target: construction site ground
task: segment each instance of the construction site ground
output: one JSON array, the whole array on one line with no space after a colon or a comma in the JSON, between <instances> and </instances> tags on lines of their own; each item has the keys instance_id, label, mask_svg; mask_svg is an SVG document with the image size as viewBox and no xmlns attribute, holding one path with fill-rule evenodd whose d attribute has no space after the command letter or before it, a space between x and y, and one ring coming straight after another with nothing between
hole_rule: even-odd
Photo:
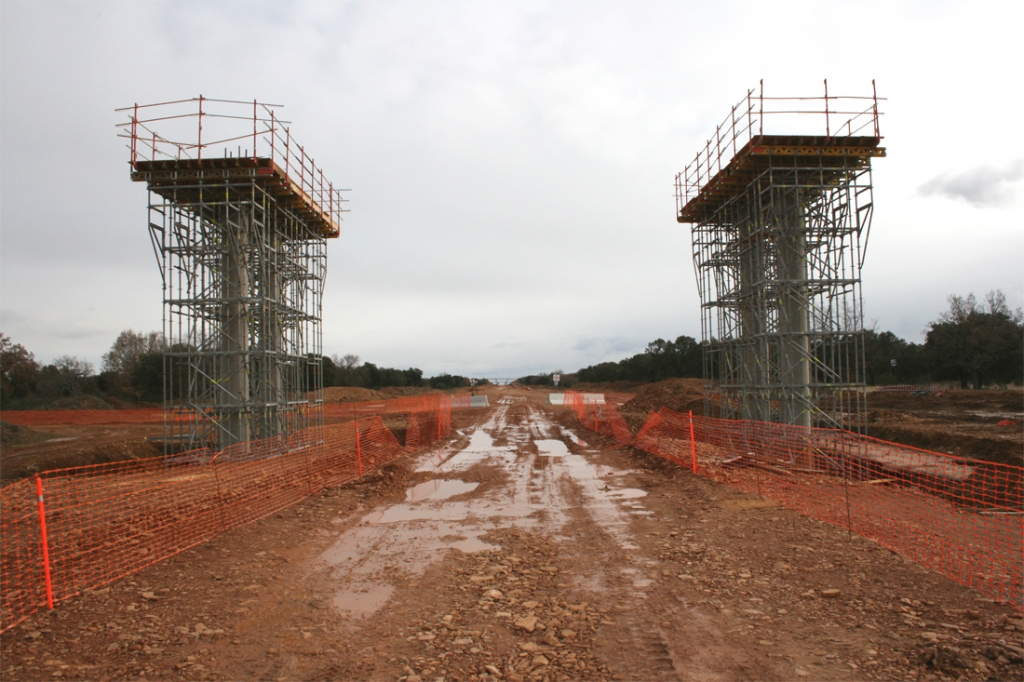
<instances>
[{"instance_id":1,"label":"construction site ground","mask_svg":"<svg viewBox=\"0 0 1024 682\"><path fill-rule=\"evenodd\" d=\"M985 598L864 539L691 474L669 463L580 429L572 410L544 405L548 391L488 387L491 408L455 411L455 431L449 441L341 488L335 488L42 613L0 635L0 673L4 679L345 680L826 680L895 679L1020 680L1024 671L1024 622L1019 611ZM108 429L48 445L88 452L145 439L147 427ZM8 447L5 429L4 459L45 443ZM43 449L34 466L53 460Z\"/></svg>"}]
</instances>

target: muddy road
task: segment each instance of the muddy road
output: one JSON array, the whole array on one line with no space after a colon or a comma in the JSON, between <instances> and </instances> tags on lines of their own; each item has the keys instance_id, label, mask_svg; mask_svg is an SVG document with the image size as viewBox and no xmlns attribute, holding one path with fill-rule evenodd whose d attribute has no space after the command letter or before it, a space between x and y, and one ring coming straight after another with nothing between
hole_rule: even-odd
<instances>
[{"instance_id":1,"label":"muddy road","mask_svg":"<svg viewBox=\"0 0 1024 682\"><path fill-rule=\"evenodd\" d=\"M544 407L537 392L492 388L490 409L458 412L451 441L342 488L334 489L26 621L0 637L3 679L362 680L697 680L1020 679L1024 626L1019 613L937 576L865 540L706 480L580 429L569 409Z\"/></svg>"}]
</instances>

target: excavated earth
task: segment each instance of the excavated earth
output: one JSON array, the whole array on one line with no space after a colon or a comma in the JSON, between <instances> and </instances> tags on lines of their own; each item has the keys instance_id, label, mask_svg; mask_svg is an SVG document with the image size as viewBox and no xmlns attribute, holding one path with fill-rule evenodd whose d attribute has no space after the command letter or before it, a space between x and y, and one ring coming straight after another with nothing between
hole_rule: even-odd
<instances>
[{"instance_id":1,"label":"excavated earth","mask_svg":"<svg viewBox=\"0 0 1024 682\"><path fill-rule=\"evenodd\" d=\"M5 680L71 679L492 681L635 680L1020 680L1024 671L1024 622L1020 614L858 537L700 477L581 429L570 409L545 406L538 391L491 388L491 408L455 412L456 430L449 441L342 488L332 489L27 620L0 636L0 672Z\"/></svg>"}]
</instances>

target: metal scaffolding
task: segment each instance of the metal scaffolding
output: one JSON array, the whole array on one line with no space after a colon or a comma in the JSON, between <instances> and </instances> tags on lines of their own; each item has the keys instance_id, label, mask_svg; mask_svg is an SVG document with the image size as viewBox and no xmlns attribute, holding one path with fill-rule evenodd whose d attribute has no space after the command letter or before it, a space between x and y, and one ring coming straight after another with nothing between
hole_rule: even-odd
<instances>
[{"instance_id":1,"label":"metal scaffolding","mask_svg":"<svg viewBox=\"0 0 1024 682\"><path fill-rule=\"evenodd\" d=\"M693 259L701 302L706 415L861 430L865 408L863 326L861 274L873 210L870 158L886 155L880 143L878 99L873 90L869 97L829 96L826 80L824 97L770 98L749 90L690 165L676 177L677 221L691 224ZM764 134L766 119L772 123L777 134Z\"/></svg>"},{"instance_id":2,"label":"metal scaffolding","mask_svg":"<svg viewBox=\"0 0 1024 682\"><path fill-rule=\"evenodd\" d=\"M132 181L147 182L149 193L149 230L163 281L165 451L218 450L234 444L290 434L323 424L321 308L326 268L326 239L338 236L344 199L291 136L289 127L275 116L276 105L201 98L127 108L131 120L121 125L121 136L130 140Z\"/></svg>"}]
</instances>

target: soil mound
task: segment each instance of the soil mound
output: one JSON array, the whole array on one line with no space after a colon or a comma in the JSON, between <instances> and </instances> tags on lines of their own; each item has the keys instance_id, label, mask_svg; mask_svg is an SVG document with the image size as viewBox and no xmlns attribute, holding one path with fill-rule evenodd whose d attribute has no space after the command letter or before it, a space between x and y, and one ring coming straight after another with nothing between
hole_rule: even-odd
<instances>
[{"instance_id":1,"label":"soil mound","mask_svg":"<svg viewBox=\"0 0 1024 682\"><path fill-rule=\"evenodd\" d=\"M634 389L636 396L621 406L620 412L634 434L639 430L650 413L666 408L678 412L693 410L695 414L702 414L703 402L703 379L695 378L674 378L651 384L642 385Z\"/></svg>"},{"instance_id":2,"label":"soil mound","mask_svg":"<svg viewBox=\"0 0 1024 682\"><path fill-rule=\"evenodd\" d=\"M1024 413L1024 392L1011 390L983 390L934 391L916 395L894 392L870 392L867 398L866 433L871 436L948 454L1021 466L1024 462L1024 425L1020 421ZM1004 421L1014 422L1009 426L997 426Z\"/></svg>"},{"instance_id":3,"label":"soil mound","mask_svg":"<svg viewBox=\"0 0 1024 682\"><path fill-rule=\"evenodd\" d=\"M358 402L386 399L389 397L380 392L365 388L357 387L329 387L324 389L324 403L331 403Z\"/></svg>"},{"instance_id":4,"label":"soil mound","mask_svg":"<svg viewBox=\"0 0 1024 682\"><path fill-rule=\"evenodd\" d=\"M636 396L622 406L621 411L651 413L664 407L679 412L685 412L692 409L696 413L703 396L703 380L698 378L674 378L651 384L643 385L635 389Z\"/></svg>"},{"instance_id":5,"label":"soil mound","mask_svg":"<svg viewBox=\"0 0 1024 682\"><path fill-rule=\"evenodd\" d=\"M56 400L52 404L52 409L71 410L109 410L115 408L101 398L91 395L77 395Z\"/></svg>"},{"instance_id":6,"label":"soil mound","mask_svg":"<svg viewBox=\"0 0 1024 682\"><path fill-rule=\"evenodd\" d=\"M27 445L40 442L46 440L46 436L28 427L12 424L5 421L0 421L0 442L5 446Z\"/></svg>"}]
</instances>

